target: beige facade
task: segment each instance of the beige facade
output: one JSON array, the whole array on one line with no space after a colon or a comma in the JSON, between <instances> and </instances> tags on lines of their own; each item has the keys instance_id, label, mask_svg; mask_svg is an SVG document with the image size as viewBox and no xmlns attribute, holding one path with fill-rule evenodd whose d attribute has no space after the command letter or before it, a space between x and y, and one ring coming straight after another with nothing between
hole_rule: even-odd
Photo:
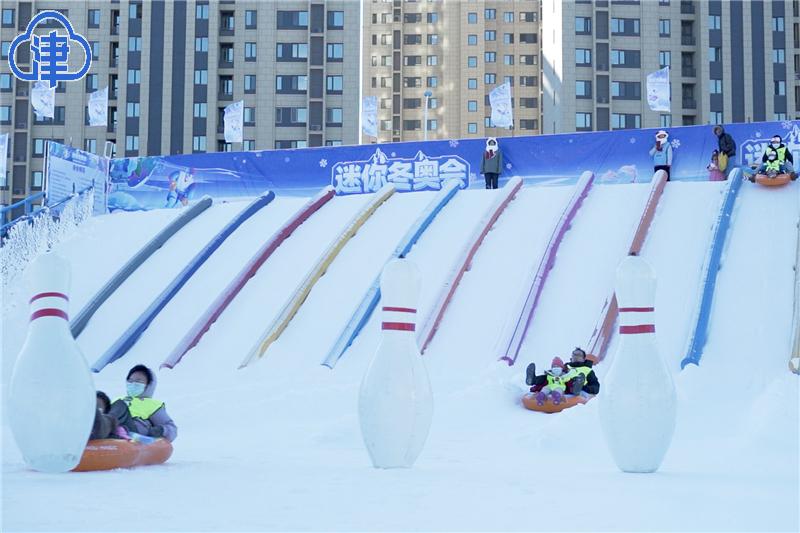
<instances>
[{"instance_id":1,"label":"beige facade","mask_svg":"<svg viewBox=\"0 0 800 533\"><path fill-rule=\"evenodd\" d=\"M0 70L0 132L10 134L10 154L6 179L0 182L0 203L9 204L42 189L44 139L54 139L101 154L106 141L116 144L116 156L126 156L301 147L357 143L360 76L360 3L349 0L196 0L176 2L74 0L69 2L43 1L7 1L0 3L3 15L0 38L4 46L22 32L33 15L42 10L57 9L65 13L77 32L89 39L96 52L87 80L61 83L56 96L56 120L35 121L29 100L30 83L15 80L6 68ZM244 143L225 144L221 113L225 106L243 99L245 110ZM90 93L109 85L109 126L92 128L86 124L85 109ZM18 58L24 70L31 68L28 54Z\"/></svg>"},{"instance_id":2,"label":"beige facade","mask_svg":"<svg viewBox=\"0 0 800 533\"><path fill-rule=\"evenodd\" d=\"M442 139L493 136L529 135L539 132L539 0L474 1L458 0L415 1L385 0L364 0L363 5L363 96L377 96L379 142L417 140L424 139L423 126L427 99L428 139ZM511 82L514 105L514 129L490 127L489 91L506 81ZM362 143L375 140L362 135Z\"/></svg>"},{"instance_id":3,"label":"beige facade","mask_svg":"<svg viewBox=\"0 0 800 533\"><path fill-rule=\"evenodd\" d=\"M800 1L748 2L669 0L641 0L582 1L542 0L543 64L542 133L737 122L784 120L800 117L800 88L797 81L800 71ZM646 74L670 65L671 111L651 111L647 103Z\"/></svg>"}]
</instances>

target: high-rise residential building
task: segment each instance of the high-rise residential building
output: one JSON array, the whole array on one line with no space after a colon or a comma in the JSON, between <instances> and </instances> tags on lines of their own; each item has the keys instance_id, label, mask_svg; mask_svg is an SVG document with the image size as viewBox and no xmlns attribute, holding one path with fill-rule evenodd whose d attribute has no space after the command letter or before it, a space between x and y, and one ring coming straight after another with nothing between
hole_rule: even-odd
<instances>
[{"instance_id":1,"label":"high-rise residential building","mask_svg":"<svg viewBox=\"0 0 800 533\"><path fill-rule=\"evenodd\" d=\"M106 140L115 143L117 157L317 146L358 143L358 133L361 3L350 0L178 0L165 1L36 0L1 2L0 38L5 64L10 43L39 11L53 9L63 12L77 31L90 41L94 62L85 80L60 83L56 96L54 119L36 120L29 101L30 83L16 80L7 68L0 69L0 132L10 132L10 156L7 176L0 177L0 203L8 204L43 188L44 141L52 138L95 153L103 153ZM238 100L244 100L244 143L232 146L224 141L223 109ZM86 106L90 92L109 86L109 126L89 128ZM30 52L26 48L16 56L22 70L30 71ZM40 26L36 33L52 31Z\"/></svg>"},{"instance_id":2,"label":"high-rise residential building","mask_svg":"<svg viewBox=\"0 0 800 533\"><path fill-rule=\"evenodd\" d=\"M378 100L378 133L380 142L422 140L426 130L428 139L538 134L540 87L539 0L424 0L414 1L388 0L363 0L363 59L362 92L364 96L376 96ZM511 84L514 109L514 125L512 130L492 127L490 119L489 91L507 81ZM370 138L362 135L362 142L371 142Z\"/></svg>"},{"instance_id":3,"label":"high-rise residential building","mask_svg":"<svg viewBox=\"0 0 800 533\"><path fill-rule=\"evenodd\" d=\"M737 122L782 120L800 118L800 4L797 0L750 1L630 0L543 0L542 9L542 133ZM666 66L670 66L671 112L651 111L647 103L646 75Z\"/></svg>"}]
</instances>

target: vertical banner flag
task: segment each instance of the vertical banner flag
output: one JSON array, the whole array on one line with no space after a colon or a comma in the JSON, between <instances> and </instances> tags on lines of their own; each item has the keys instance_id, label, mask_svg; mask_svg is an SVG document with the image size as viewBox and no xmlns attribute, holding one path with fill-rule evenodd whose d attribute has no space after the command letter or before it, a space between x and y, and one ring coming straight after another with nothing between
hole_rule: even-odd
<instances>
[{"instance_id":1,"label":"vertical banner flag","mask_svg":"<svg viewBox=\"0 0 800 533\"><path fill-rule=\"evenodd\" d=\"M0 135L0 184L6 185L7 157L8 146L8 142L9 134L5 133Z\"/></svg>"},{"instance_id":2,"label":"vertical banner flag","mask_svg":"<svg viewBox=\"0 0 800 533\"><path fill-rule=\"evenodd\" d=\"M30 100L36 114L39 119L45 118L54 118L55 88L49 88L47 83L40 81L36 81L31 91Z\"/></svg>"},{"instance_id":3,"label":"vertical banner flag","mask_svg":"<svg viewBox=\"0 0 800 533\"><path fill-rule=\"evenodd\" d=\"M107 126L108 94L108 86L103 89L96 91L90 94L88 105L89 126Z\"/></svg>"},{"instance_id":4,"label":"vertical banner flag","mask_svg":"<svg viewBox=\"0 0 800 533\"><path fill-rule=\"evenodd\" d=\"M243 115L244 111L243 104L243 100L227 106L224 111L224 136L226 142L243 142Z\"/></svg>"},{"instance_id":5,"label":"vertical banner flag","mask_svg":"<svg viewBox=\"0 0 800 533\"><path fill-rule=\"evenodd\" d=\"M362 130L364 134L376 138L378 137L377 110L377 96L370 96L362 98Z\"/></svg>"},{"instance_id":6,"label":"vertical banner flag","mask_svg":"<svg viewBox=\"0 0 800 533\"><path fill-rule=\"evenodd\" d=\"M654 111L664 111L671 112L670 101L669 65L660 70L651 73L647 75L647 98L650 109Z\"/></svg>"},{"instance_id":7,"label":"vertical banner flag","mask_svg":"<svg viewBox=\"0 0 800 533\"><path fill-rule=\"evenodd\" d=\"M511 89L509 83L507 82L496 87L490 92L489 97L491 108L491 122L494 127L505 128L510 128L513 124L513 117Z\"/></svg>"}]
</instances>

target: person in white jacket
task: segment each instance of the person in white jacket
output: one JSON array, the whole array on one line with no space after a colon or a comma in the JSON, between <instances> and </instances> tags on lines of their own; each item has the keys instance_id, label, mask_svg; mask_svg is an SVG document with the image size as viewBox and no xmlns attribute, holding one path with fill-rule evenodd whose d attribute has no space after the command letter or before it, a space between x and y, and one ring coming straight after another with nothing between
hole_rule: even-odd
<instances>
[{"instance_id":1,"label":"person in white jacket","mask_svg":"<svg viewBox=\"0 0 800 533\"><path fill-rule=\"evenodd\" d=\"M656 141L649 153L653 159L654 169L654 173L660 170L664 170L667 175L667 181L670 181L670 169L672 162L672 147L668 140L668 133L664 130L659 130L655 137Z\"/></svg>"}]
</instances>

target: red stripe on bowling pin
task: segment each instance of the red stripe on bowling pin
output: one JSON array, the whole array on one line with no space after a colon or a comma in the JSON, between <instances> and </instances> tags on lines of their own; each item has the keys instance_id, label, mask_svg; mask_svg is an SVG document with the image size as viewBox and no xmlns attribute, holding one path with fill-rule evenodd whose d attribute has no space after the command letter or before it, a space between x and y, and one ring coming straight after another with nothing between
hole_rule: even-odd
<instances>
[{"instance_id":1,"label":"red stripe on bowling pin","mask_svg":"<svg viewBox=\"0 0 800 533\"><path fill-rule=\"evenodd\" d=\"M62 310L54 308L44 308L38 310L31 314L30 319L31 322L39 318L44 317L58 317L68 321L68 316L66 312Z\"/></svg>"},{"instance_id":2,"label":"red stripe on bowling pin","mask_svg":"<svg viewBox=\"0 0 800 533\"><path fill-rule=\"evenodd\" d=\"M415 323L393 322L382 322L382 330L407 331L415 331Z\"/></svg>"},{"instance_id":3,"label":"red stripe on bowling pin","mask_svg":"<svg viewBox=\"0 0 800 533\"><path fill-rule=\"evenodd\" d=\"M654 307L624 307L626 308L621 308L620 307L619 312L654 312Z\"/></svg>"},{"instance_id":4,"label":"red stripe on bowling pin","mask_svg":"<svg viewBox=\"0 0 800 533\"><path fill-rule=\"evenodd\" d=\"M621 325L619 328L619 334L634 334L655 333L655 324L639 324L637 325ZM619 313L654 313L654 307L624 307L619 309Z\"/></svg>"},{"instance_id":5,"label":"red stripe on bowling pin","mask_svg":"<svg viewBox=\"0 0 800 533\"><path fill-rule=\"evenodd\" d=\"M384 311L401 312L412 313L416 313L417 311L418 310L412 308L394 307L386 306L381 309Z\"/></svg>"},{"instance_id":6,"label":"red stripe on bowling pin","mask_svg":"<svg viewBox=\"0 0 800 533\"><path fill-rule=\"evenodd\" d=\"M48 298L52 297L57 298L61 298L69 302L68 296L62 293L56 292L46 292L40 293L35 295L30 299L29 304L39 299L44 298Z\"/></svg>"}]
</instances>

